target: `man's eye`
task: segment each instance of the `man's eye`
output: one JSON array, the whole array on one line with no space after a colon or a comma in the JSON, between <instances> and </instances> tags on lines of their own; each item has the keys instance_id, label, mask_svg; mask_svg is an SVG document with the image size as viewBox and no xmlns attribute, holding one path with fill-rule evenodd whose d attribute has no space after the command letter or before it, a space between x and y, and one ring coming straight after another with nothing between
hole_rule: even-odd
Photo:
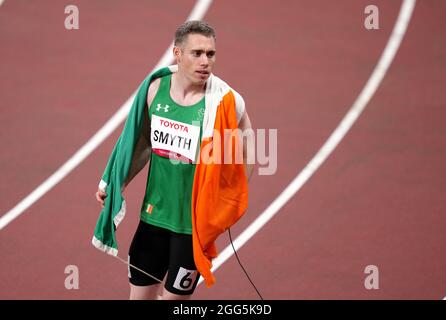
<instances>
[{"instance_id":1,"label":"man's eye","mask_svg":"<svg viewBox=\"0 0 446 320\"><path fill-rule=\"evenodd\" d=\"M207 55L208 58L211 58L215 56L215 52L209 52Z\"/></svg>"},{"instance_id":2,"label":"man's eye","mask_svg":"<svg viewBox=\"0 0 446 320\"><path fill-rule=\"evenodd\" d=\"M196 51L197 52L195 52L192 54L196 57L198 57L202 54L201 53Z\"/></svg>"}]
</instances>

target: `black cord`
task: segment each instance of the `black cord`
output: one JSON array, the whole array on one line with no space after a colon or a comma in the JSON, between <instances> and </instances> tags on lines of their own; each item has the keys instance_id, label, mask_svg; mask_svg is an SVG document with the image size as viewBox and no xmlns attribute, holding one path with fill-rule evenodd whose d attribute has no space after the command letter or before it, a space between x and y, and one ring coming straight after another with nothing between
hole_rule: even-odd
<instances>
[{"instance_id":1,"label":"black cord","mask_svg":"<svg viewBox=\"0 0 446 320\"><path fill-rule=\"evenodd\" d=\"M240 261L239 257L238 257L237 253L233 244L231 235L230 228L226 229L228 230L229 237L231 244L232 247L237 260L247 277L251 284L254 288L259 296L261 300L264 300L262 296L257 288L254 284L252 280L250 278L248 274Z\"/></svg>"}]
</instances>

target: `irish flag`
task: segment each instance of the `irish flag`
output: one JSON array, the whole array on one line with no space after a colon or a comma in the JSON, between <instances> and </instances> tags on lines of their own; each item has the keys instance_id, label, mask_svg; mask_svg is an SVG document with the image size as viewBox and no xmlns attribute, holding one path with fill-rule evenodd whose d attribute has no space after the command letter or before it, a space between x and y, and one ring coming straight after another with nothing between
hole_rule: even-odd
<instances>
[{"instance_id":1,"label":"irish flag","mask_svg":"<svg viewBox=\"0 0 446 320\"><path fill-rule=\"evenodd\" d=\"M202 139L200 144L199 159L196 164L191 201L193 250L195 263L207 286L211 286L216 281L211 271L213 258L217 256L215 241L224 231L238 221L245 212L248 205L248 186L244 164L238 160L242 158L239 146L240 138L237 131L238 125L237 116L244 112L244 102L240 95L219 78L212 74L207 81L205 96L205 109L202 130ZM99 185L107 194L104 207L101 211L94 232L92 243L95 247L111 255L118 255L118 246L115 233L126 212L126 204L122 194L125 183L136 165L139 153L148 150L143 148L135 148L141 134L146 113L147 103L147 93L149 84L155 79L175 72L179 69L175 65L160 69L148 75L140 86L134 100L123 130L114 147ZM233 133L231 138L235 143L226 144L224 135L229 131ZM150 205L145 209L150 213Z\"/></svg>"}]
</instances>

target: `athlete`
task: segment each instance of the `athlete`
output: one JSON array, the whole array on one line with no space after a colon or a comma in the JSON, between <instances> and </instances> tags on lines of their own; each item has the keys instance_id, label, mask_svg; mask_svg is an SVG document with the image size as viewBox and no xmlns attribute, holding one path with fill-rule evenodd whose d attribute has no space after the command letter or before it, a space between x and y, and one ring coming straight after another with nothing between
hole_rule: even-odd
<instances>
[{"instance_id":1,"label":"athlete","mask_svg":"<svg viewBox=\"0 0 446 320\"><path fill-rule=\"evenodd\" d=\"M195 169L195 165L191 160L197 152L196 148L203 134L200 130L204 117L206 84L214 68L216 57L215 30L203 21L188 21L176 29L173 52L178 68L177 72L158 78L151 83L148 89L147 100L150 129L144 131L144 137L152 148L143 153L145 158L139 167L129 174L126 184L149 162L149 170L146 193L141 209L140 221L129 251L129 263L150 274L153 278L129 266L130 299L158 299L175 300L190 299L196 287L199 277L194 261L192 246L191 197ZM242 131L251 129L251 123L243 102L243 108L236 108L238 127ZM96 194L97 201L103 206L107 194L100 188ZM246 176L249 181L254 166L244 161ZM243 148L243 156L245 161L250 151L244 143ZM233 93L242 100L238 93ZM173 156L178 161L172 162Z\"/></svg>"}]
</instances>

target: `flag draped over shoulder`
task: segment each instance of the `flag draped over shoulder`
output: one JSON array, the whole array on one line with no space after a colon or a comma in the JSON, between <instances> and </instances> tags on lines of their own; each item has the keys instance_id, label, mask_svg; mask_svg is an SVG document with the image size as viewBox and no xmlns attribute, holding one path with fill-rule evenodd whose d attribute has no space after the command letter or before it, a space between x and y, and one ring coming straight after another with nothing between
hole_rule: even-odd
<instances>
[{"instance_id":1,"label":"flag draped over shoulder","mask_svg":"<svg viewBox=\"0 0 446 320\"><path fill-rule=\"evenodd\" d=\"M240 138L236 130L233 134L237 143L228 145L224 143L213 143L224 141L224 130L233 130L238 128L238 116L243 112L244 103L240 95L215 75L211 75L206 83L205 102L205 110L202 128L202 137L198 161L196 165L191 199L193 251L195 263L207 286L211 286L216 281L211 271L212 261L217 255L215 241L219 235L236 222L246 211L248 204L248 185L244 165L239 161L235 161L241 151L236 145ZM97 221L92 243L95 247L114 256L118 255L118 246L115 233L117 227L125 216L126 206L122 193L123 188L135 163L139 158L138 153L148 151L137 145L143 130L151 130L143 125L147 122L147 93L150 83L154 80L177 71L177 66L170 66L158 70L147 76L140 86L134 100L123 130L110 156L99 187L107 193L104 206ZM223 161L227 153L232 161Z\"/></svg>"}]
</instances>

